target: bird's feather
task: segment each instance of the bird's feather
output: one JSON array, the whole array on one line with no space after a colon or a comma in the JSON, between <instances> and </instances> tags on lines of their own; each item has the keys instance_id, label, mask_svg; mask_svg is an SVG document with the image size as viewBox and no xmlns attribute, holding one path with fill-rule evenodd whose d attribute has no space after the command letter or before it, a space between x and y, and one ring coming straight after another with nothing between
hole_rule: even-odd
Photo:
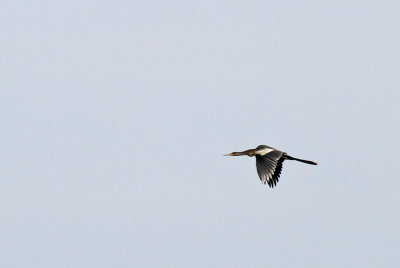
<instances>
[{"instance_id":1,"label":"bird's feather","mask_svg":"<svg viewBox=\"0 0 400 268\"><path fill-rule=\"evenodd\" d=\"M256 162L257 172L261 181L265 184L266 182L272 188L277 184L282 168L282 164L285 159L282 156L286 153L276 150L274 150L264 155L256 154Z\"/></svg>"}]
</instances>

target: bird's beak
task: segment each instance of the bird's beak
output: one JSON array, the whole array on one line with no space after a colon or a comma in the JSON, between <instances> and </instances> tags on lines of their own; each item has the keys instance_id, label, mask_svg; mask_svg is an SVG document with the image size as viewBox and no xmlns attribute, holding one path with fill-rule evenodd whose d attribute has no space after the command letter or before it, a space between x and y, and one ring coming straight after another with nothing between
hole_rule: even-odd
<instances>
[{"instance_id":1,"label":"bird's beak","mask_svg":"<svg viewBox=\"0 0 400 268\"><path fill-rule=\"evenodd\" d=\"M234 156L234 154L232 153L228 153L230 154L224 154L224 156Z\"/></svg>"}]
</instances>

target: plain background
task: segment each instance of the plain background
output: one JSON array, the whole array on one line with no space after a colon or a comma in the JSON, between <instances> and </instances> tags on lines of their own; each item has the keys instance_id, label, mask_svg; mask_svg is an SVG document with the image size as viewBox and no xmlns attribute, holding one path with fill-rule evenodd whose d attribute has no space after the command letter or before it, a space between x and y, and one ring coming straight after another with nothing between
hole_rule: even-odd
<instances>
[{"instance_id":1,"label":"plain background","mask_svg":"<svg viewBox=\"0 0 400 268\"><path fill-rule=\"evenodd\" d=\"M0 262L2 267L400 267L399 165L400 109L400 5L398 1L13 1L4 0L0 6L1 37L0 80L0 177ZM259 182L253 157L222 157L224 153L252 148L260 144L266 144L295 156L319 162L318 167L286 160L278 187L271 189Z\"/></svg>"}]
</instances>

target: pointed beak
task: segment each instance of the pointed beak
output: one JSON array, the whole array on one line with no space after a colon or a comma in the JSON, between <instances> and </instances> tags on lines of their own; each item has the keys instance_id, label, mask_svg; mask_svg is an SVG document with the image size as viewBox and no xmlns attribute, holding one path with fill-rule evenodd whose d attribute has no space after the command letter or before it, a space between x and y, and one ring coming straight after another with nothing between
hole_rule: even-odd
<instances>
[{"instance_id":1,"label":"pointed beak","mask_svg":"<svg viewBox=\"0 0 400 268\"><path fill-rule=\"evenodd\" d=\"M222 155L224 156L233 156L233 154L231 153L227 154Z\"/></svg>"}]
</instances>

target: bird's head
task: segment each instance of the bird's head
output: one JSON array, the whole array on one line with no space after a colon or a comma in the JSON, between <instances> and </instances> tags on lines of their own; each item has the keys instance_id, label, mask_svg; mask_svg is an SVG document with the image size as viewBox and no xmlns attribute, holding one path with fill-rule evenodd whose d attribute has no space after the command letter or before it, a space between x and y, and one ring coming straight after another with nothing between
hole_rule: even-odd
<instances>
[{"instance_id":1,"label":"bird's head","mask_svg":"<svg viewBox=\"0 0 400 268\"><path fill-rule=\"evenodd\" d=\"M226 156L240 156L244 155L251 156L249 157L255 156L256 151L254 149L250 149L242 152L234 152L227 154L223 155Z\"/></svg>"}]
</instances>

